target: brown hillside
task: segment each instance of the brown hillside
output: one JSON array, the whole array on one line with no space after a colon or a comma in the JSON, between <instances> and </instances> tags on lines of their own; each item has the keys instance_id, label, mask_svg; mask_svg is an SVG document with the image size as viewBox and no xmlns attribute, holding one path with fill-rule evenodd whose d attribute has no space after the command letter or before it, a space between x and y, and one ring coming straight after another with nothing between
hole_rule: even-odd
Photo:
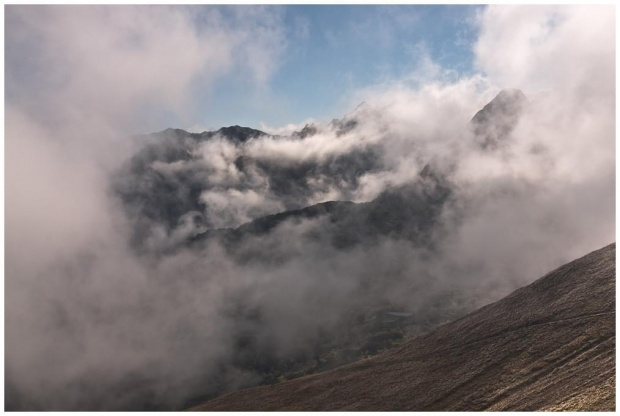
<instances>
[{"instance_id":1,"label":"brown hillside","mask_svg":"<svg viewBox=\"0 0 620 416\"><path fill-rule=\"evenodd\" d=\"M349 410L365 411L378 410L422 411L435 410L615 410L615 247L614 243L559 268L499 301L380 355L327 372L289 381L272 386L263 386L229 394L197 406L191 410L229 411L302 410L306 411Z\"/></svg>"}]
</instances>

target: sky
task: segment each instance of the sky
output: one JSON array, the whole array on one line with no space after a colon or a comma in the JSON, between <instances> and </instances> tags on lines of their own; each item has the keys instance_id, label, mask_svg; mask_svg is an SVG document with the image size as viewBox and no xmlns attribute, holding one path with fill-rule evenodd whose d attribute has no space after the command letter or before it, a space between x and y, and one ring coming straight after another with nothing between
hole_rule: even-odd
<instances>
[{"instance_id":1,"label":"sky","mask_svg":"<svg viewBox=\"0 0 620 416\"><path fill-rule=\"evenodd\" d=\"M359 5L223 6L208 5L175 8L176 14L188 24L187 39L169 38L170 43L180 40L185 51L166 50L169 56L185 52L184 61L175 56L170 61L178 60L176 69L171 62L158 63L155 49L140 65L147 67L156 66L161 75L178 78L177 93L181 94L183 82L188 89L183 112L165 110L149 101L144 112L150 114L149 120L141 119L128 129L133 133L147 133L171 127L195 131L216 130L223 126L238 125L267 130L293 123L302 125L309 120L328 121L350 112L365 98L359 91L377 84L425 75L439 67L457 77L471 74L474 70L473 46L478 34L477 15L485 6L410 5L402 6L371 6ZM86 26L68 16L61 16L68 26L80 31L80 39L63 39L61 30L48 35L48 49L68 50L67 46L56 47L53 43L76 44L80 51L62 59L63 65L42 64L41 59L25 56L23 51L33 46L31 38L19 47L16 42L8 42L6 50L7 58L15 63L8 69L7 102L11 102L27 84L38 95L58 88L75 74L77 69L68 65L82 53L84 62L91 54L101 66L112 65L115 53L103 40L113 40L99 21ZM143 29L127 20L118 19L109 27L124 27L117 40L139 48L146 44ZM109 89L121 84L121 72L137 73L138 65L120 58L112 71L119 74L99 74L114 80ZM20 20L8 13L9 38L16 39L20 31L11 29ZM146 85L145 80L135 80L144 86L140 93L146 96L159 88L154 84ZM90 78L79 81L87 84L97 80L89 68L83 68ZM84 19L95 19L94 14L83 9ZM112 12L102 19L115 20ZM165 16L158 16L165 27ZM217 30L221 39L212 35ZM138 11L150 6L139 6Z\"/></svg>"},{"instance_id":2,"label":"sky","mask_svg":"<svg viewBox=\"0 0 620 416\"><path fill-rule=\"evenodd\" d=\"M294 5L277 7L282 16L283 29L286 40L282 57L264 86L254 87L235 74L224 75L213 89L211 99L202 103L203 112L200 123L209 128L233 124L240 124L260 129L261 123L270 126L280 126L292 122L299 123L309 118L322 120L341 115L359 103L352 102L353 91L391 79L397 79L423 69L424 60L429 58L443 67L465 75L473 71L473 56L472 45L477 33L474 23L478 6L349 6Z\"/></svg>"}]
</instances>

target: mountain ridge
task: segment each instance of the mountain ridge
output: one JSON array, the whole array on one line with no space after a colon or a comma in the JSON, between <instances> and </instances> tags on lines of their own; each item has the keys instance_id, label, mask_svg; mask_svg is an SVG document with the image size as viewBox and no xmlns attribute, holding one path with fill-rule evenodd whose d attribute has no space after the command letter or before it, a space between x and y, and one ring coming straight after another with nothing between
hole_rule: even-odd
<instances>
[{"instance_id":1,"label":"mountain ridge","mask_svg":"<svg viewBox=\"0 0 620 416\"><path fill-rule=\"evenodd\" d=\"M434 172L428 166L421 171L417 181L409 185L386 190L369 202L357 203L350 201L326 201L295 210L290 210L257 218L234 228L211 229L192 238L193 245L211 237L223 237L232 243L236 243L245 236L266 234L286 221L314 219L324 216L328 217L330 238L336 248L345 248L365 242L374 242L378 236L402 238L419 243L424 239L430 242L428 234L437 221L442 207L449 199L451 190L446 178Z\"/></svg>"}]
</instances>

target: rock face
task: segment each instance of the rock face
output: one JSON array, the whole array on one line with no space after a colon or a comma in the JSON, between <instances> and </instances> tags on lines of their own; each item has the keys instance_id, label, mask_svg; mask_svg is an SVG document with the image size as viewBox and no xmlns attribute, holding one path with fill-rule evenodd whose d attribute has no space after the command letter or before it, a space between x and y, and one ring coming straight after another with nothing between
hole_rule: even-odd
<instances>
[{"instance_id":1,"label":"rock face","mask_svg":"<svg viewBox=\"0 0 620 416\"><path fill-rule=\"evenodd\" d=\"M491 150L496 148L504 143L518 122L520 116L527 102L525 95L519 89L507 89L501 91L495 98L474 115L471 121L471 126L477 139L479 144L482 148Z\"/></svg>"},{"instance_id":2,"label":"rock face","mask_svg":"<svg viewBox=\"0 0 620 416\"><path fill-rule=\"evenodd\" d=\"M371 358L329 371L273 385L244 390L220 397L196 407L191 410L232 411L302 410L307 411L345 410L366 411L466 411L499 410L527 411L536 410L615 410L615 247L614 243L559 268L497 302L486 306L460 319L442 326L432 332Z\"/></svg>"}]
</instances>

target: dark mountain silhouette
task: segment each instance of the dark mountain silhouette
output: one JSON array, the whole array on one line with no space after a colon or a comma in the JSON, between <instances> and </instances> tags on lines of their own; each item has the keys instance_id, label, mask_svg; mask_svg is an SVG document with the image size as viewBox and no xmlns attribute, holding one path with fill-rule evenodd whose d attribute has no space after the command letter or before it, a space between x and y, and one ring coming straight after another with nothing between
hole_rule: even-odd
<instances>
[{"instance_id":1,"label":"dark mountain silhouette","mask_svg":"<svg viewBox=\"0 0 620 416\"><path fill-rule=\"evenodd\" d=\"M297 137L301 139L311 136L317 133L318 131L317 127L315 125L311 124L306 124L302 130L298 131L292 133L292 137Z\"/></svg>"},{"instance_id":2,"label":"dark mountain silhouette","mask_svg":"<svg viewBox=\"0 0 620 416\"><path fill-rule=\"evenodd\" d=\"M615 407L615 243L554 270L533 283L514 292L505 298L374 357L329 371L276 384L249 389L222 396L191 409L206 411L315 411L338 410L429 411L436 410L469 411L492 410L602 410L613 411Z\"/></svg>"},{"instance_id":3,"label":"dark mountain silhouette","mask_svg":"<svg viewBox=\"0 0 620 416\"><path fill-rule=\"evenodd\" d=\"M152 134L152 136L160 137L170 139L177 139L190 138L198 140L206 140L214 137L219 136L234 142L245 142L250 139L270 135L266 133L252 128L236 126L224 127L216 131L207 131L200 133L191 133L181 129L175 129L171 128Z\"/></svg>"},{"instance_id":4,"label":"dark mountain silhouette","mask_svg":"<svg viewBox=\"0 0 620 416\"><path fill-rule=\"evenodd\" d=\"M348 201L329 201L297 210L288 211L259 218L234 229L221 229L208 231L193 238L192 245L214 238L222 242L232 253L247 238L265 235L286 222L296 222L324 217L326 221L310 235L311 238L322 239L336 248L341 249L361 244L374 244L381 238L406 239L414 243L430 246L432 242L431 232L438 226L438 219L444 204L448 203L451 191L450 184L447 179L427 166L421 171L418 180L406 185L386 190L375 199L366 203L355 203ZM261 252L259 259L269 258L270 252Z\"/></svg>"}]
</instances>

